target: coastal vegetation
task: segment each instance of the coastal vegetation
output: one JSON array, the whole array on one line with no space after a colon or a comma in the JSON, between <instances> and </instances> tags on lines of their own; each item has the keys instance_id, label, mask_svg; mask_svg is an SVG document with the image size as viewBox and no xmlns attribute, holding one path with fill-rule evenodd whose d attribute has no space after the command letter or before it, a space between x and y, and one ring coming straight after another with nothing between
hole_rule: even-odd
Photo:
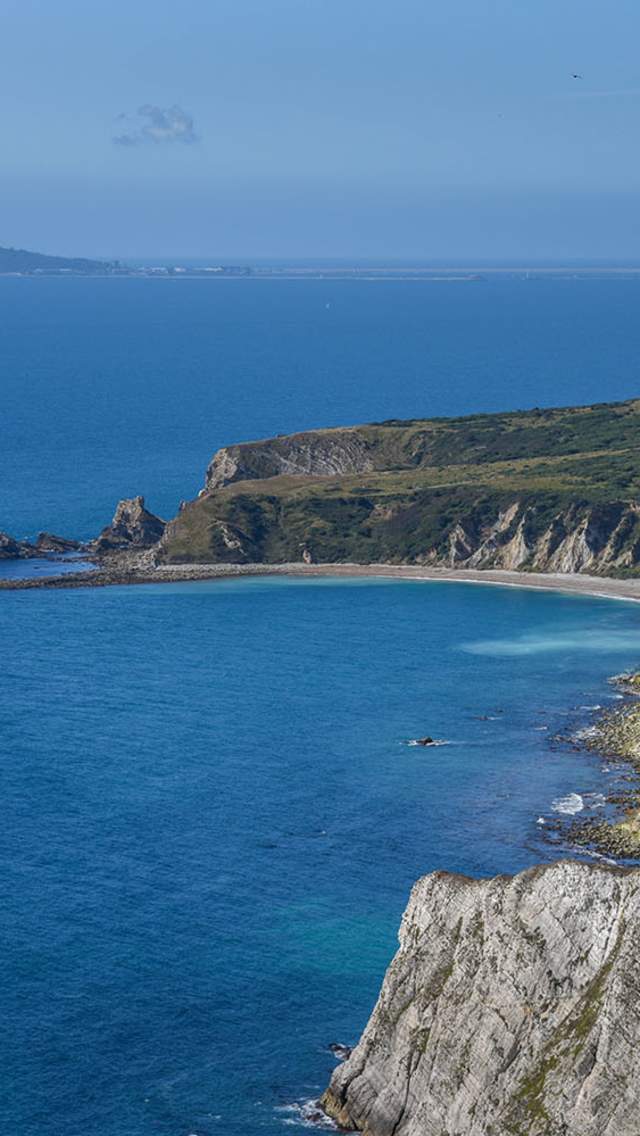
<instances>
[{"instance_id":1,"label":"coastal vegetation","mask_svg":"<svg viewBox=\"0 0 640 1136\"><path fill-rule=\"evenodd\" d=\"M187 504L168 527L157 552L160 563L262 562L271 564L307 559L315 562L406 563L531 569L541 571L591 571L615 576L640 572L640 399L623 403L429 420L395 421L350 428L314 431L228 447L214 455L200 498Z\"/></svg>"},{"instance_id":2,"label":"coastal vegetation","mask_svg":"<svg viewBox=\"0 0 640 1136\"><path fill-rule=\"evenodd\" d=\"M117 269L117 263L93 259L74 257L53 256L27 250L8 247L0 247L0 274L17 274L21 275L70 273L84 275L98 275L109 274Z\"/></svg>"}]
</instances>

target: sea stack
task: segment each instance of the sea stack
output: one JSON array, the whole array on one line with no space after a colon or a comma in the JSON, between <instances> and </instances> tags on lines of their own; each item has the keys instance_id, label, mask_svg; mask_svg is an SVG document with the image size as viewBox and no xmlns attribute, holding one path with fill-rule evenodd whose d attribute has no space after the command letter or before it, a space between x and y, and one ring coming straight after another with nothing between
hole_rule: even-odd
<instances>
[{"instance_id":1,"label":"sea stack","mask_svg":"<svg viewBox=\"0 0 640 1136\"><path fill-rule=\"evenodd\" d=\"M159 541L165 531L166 522L146 510L144 497L138 496L130 499L123 499L118 504L111 524L105 527L91 546L93 551L100 553L131 549L143 549L151 547Z\"/></svg>"}]
</instances>

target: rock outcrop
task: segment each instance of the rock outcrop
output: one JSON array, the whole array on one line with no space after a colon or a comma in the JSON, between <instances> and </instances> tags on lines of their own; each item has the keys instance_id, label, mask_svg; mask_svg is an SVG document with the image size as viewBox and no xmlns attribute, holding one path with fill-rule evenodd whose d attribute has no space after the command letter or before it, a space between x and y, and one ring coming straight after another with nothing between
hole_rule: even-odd
<instances>
[{"instance_id":1,"label":"rock outcrop","mask_svg":"<svg viewBox=\"0 0 640 1136\"><path fill-rule=\"evenodd\" d=\"M130 499L123 499L118 504L111 524L104 528L97 539L90 546L92 551L99 554L122 550L135 550L149 548L158 543L165 530L166 522L149 512L145 507L144 497L138 496Z\"/></svg>"},{"instance_id":2,"label":"rock outcrop","mask_svg":"<svg viewBox=\"0 0 640 1136\"><path fill-rule=\"evenodd\" d=\"M448 556L443 557L440 547L427 554L428 561L447 562L451 566L478 568L528 569L534 571L569 573L594 572L632 568L640 563L640 507L634 502L615 502L591 506L571 505L555 515L541 527L536 506L516 500L477 530L457 523L449 536Z\"/></svg>"},{"instance_id":3,"label":"rock outcrop","mask_svg":"<svg viewBox=\"0 0 640 1136\"><path fill-rule=\"evenodd\" d=\"M31 557L37 555L37 551L33 545L26 541L21 541L14 538L8 534L0 531L0 559L19 559Z\"/></svg>"},{"instance_id":4,"label":"rock outcrop","mask_svg":"<svg viewBox=\"0 0 640 1136\"><path fill-rule=\"evenodd\" d=\"M38 553L45 554L55 553L62 554L79 550L83 547L82 543L74 539L62 537L58 535L47 532L41 532L38 535L34 546Z\"/></svg>"},{"instance_id":5,"label":"rock outcrop","mask_svg":"<svg viewBox=\"0 0 640 1136\"><path fill-rule=\"evenodd\" d=\"M24 540L17 540L4 532L0 532L0 559L23 559L44 556L54 553L63 553L80 550L83 546L80 541L65 538L46 532L40 532L34 543Z\"/></svg>"},{"instance_id":6,"label":"rock outcrop","mask_svg":"<svg viewBox=\"0 0 640 1136\"><path fill-rule=\"evenodd\" d=\"M220 449L214 456L207 470L204 490L208 494L234 482L269 478L283 475L302 476L329 476L373 470L376 466L370 454L373 448L370 442L355 429L337 429L322 431L312 431L251 443L242 443Z\"/></svg>"},{"instance_id":7,"label":"rock outcrop","mask_svg":"<svg viewBox=\"0 0 640 1136\"><path fill-rule=\"evenodd\" d=\"M340 1125L376 1136L639 1136L640 1063L640 872L567 861L535 868L514 877L474 880L438 871L415 884L400 930L400 949L387 971L380 996L361 1040L346 1062L336 1070L321 1105Z\"/></svg>"}]
</instances>

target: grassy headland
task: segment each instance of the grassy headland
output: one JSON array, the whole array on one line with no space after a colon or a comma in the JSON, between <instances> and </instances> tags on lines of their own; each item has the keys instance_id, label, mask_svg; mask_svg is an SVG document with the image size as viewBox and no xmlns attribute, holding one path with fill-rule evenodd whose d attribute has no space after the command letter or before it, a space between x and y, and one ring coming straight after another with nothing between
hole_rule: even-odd
<instances>
[{"instance_id":1,"label":"grassy headland","mask_svg":"<svg viewBox=\"0 0 640 1136\"><path fill-rule=\"evenodd\" d=\"M203 496L185 506L168 528L159 553L160 563L278 563L300 560L304 553L315 562L406 563L600 572L611 576L640 572L640 399L618 404L403 422L395 421L343 429L315 431L229 447L213 458Z\"/></svg>"}]
</instances>

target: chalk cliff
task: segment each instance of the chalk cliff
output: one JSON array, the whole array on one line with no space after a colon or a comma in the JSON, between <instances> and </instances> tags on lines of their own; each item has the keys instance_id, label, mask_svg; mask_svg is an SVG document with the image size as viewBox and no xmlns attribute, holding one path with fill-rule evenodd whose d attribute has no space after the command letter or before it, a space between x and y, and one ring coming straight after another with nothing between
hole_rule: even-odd
<instances>
[{"instance_id":1,"label":"chalk cliff","mask_svg":"<svg viewBox=\"0 0 640 1136\"><path fill-rule=\"evenodd\" d=\"M349 1129L357 1128L371 1136L638 1136L640 1067L640 872L566 861L533 869L516 876L477 881L438 871L416 883L400 929L400 949L388 970L375 1008L361 1040L347 1061L336 1070L322 1103L328 1114Z\"/></svg>"}]
</instances>

